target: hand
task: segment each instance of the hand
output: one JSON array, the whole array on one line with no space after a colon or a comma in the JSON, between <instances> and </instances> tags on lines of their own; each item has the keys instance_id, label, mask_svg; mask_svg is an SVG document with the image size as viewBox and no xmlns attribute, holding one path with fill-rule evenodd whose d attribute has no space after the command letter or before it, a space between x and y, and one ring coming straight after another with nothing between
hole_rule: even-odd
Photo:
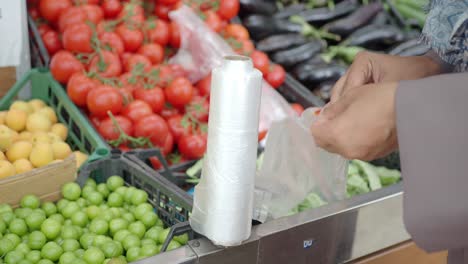
<instances>
[{"instance_id":1,"label":"hand","mask_svg":"<svg viewBox=\"0 0 468 264\"><path fill-rule=\"evenodd\" d=\"M386 156L398 148L397 140L394 103L395 94L398 84L396 81L391 83L373 84L365 85L348 91L337 101L326 106L317 120L311 127L311 131L318 146L330 152L339 154L348 159L358 159L367 161Z\"/></svg>"},{"instance_id":2,"label":"hand","mask_svg":"<svg viewBox=\"0 0 468 264\"><path fill-rule=\"evenodd\" d=\"M396 82L402 80L407 80L418 79L441 73L441 66L435 61L429 57L425 56L403 57L382 54L369 52L359 52L353 63L349 68L345 75L339 79L333 88L331 98L331 102L336 102L347 90L367 84L389 82Z\"/></svg>"}]
</instances>

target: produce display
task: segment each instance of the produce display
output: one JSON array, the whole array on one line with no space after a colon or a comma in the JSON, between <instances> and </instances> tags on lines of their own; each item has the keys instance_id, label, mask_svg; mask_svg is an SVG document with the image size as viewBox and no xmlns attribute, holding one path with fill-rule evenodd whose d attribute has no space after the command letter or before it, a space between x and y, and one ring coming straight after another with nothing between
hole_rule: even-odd
<instances>
[{"instance_id":1,"label":"produce display","mask_svg":"<svg viewBox=\"0 0 468 264\"><path fill-rule=\"evenodd\" d=\"M73 151L66 141L68 133L68 126L58 122L56 114L54 110L39 99L34 99L29 101L17 101L13 102L8 110L0 112L0 179L33 170L35 168L39 168L54 162L59 162L74 153L77 161L77 167L80 167L87 159L87 154L77 151Z\"/></svg>"},{"instance_id":2,"label":"produce display","mask_svg":"<svg viewBox=\"0 0 468 264\"><path fill-rule=\"evenodd\" d=\"M256 42L257 49L270 55L273 61L282 65L303 84L327 102L330 98L331 89L336 81L344 74L358 52L366 50L388 53L393 55L408 56L424 54L429 48L418 43L420 28L424 23L425 17L423 7L428 4L427 0L410 1L406 0L372 1L345 0L335 1L331 0L293 1L283 0L277 2L264 0L260 1L241 0L241 11L242 21Z\"/></svg>"},{"instance_id":3,"label":"produce display","mask_svg":"<svg viewBox=\"0 0 468 264\"><path fill-rule=\"evenodd\" d=\"M56 263L65 264L99 264L103 263L112 264L119 264L138 260L158 254L169 233L169 228L165 228L162 221L157 216L151 204L147 203L148 195L145 191L132 187L124 187L124 180L118 176L111 176L106 183L97 184L90 178L82 189L77 183L71 182L64 185L61 191L63 198L55 203L49 202L42 202L35 195L26 195L21 200L21 207L14 209L8 204L0 204L0 263L13 264L21 263L40 264ZM188 242L188 235L177 236L170 242L167 250L173 250Z\"/></svg>"}]
</instances>

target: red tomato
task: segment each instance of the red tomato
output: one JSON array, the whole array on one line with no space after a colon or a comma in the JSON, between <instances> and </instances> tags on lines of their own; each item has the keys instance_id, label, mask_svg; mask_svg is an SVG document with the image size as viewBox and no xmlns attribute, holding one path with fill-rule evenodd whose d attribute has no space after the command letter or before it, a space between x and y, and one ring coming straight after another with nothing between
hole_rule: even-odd
<instances>
[{"instance_id":1,"label":"red tomato","mask_svg":"<svg viewBox=\"0 0 468 264\"><path fill-rule=\"evenodd\" d=\"M173 5L177 4L180 0L157 0L155 1L159 4L169 5Z\"/></svg>"},{"instance_id":2,"label":"red tomato","mask_svg":"<svg viewBox=\"0 0 468 264\"><path fill-rule=\"evenodd\" d=\"M37 27L38 29L38 31L41 36L51 30L52 30L50 26L47 24L41 24Z\"/></svg>"},{"instance_id":3,"label":"red tomato","mask_svg":"<svg viewBox=\"0 0 468 264\"><path fill-rule=\"evenodd\" d=\"M214 12L210 10L204 12L206 17L205 22L209 28L216 32L220 32L223 28L223 24L222 21L218 15Z\"/></svg>"},{"instance_id":4,"label":"red tomato","mask_svg":"<svg viewBox=\"0 0 468 264\"><path fill-rule=\"evenodd\" d=\"M185 105L191 101L193 96L193 87L189 80L183 77L177 77L170 83L168 87L165 88L165 93L167 101L171 104L176 107L181 107Z\"/></svg>"},{"instance_id":5,"label":"red tomato","mask_svg":"<svg viewBox=\"0 0 468 264\"><path fill-rule=\"evenodd\" d=\"M53 23L57 22L59 16L63 11L72 6L72 1L70 0L40 0L39 6L39 10L42 16L50 22Z\"/></svg>"},{"instance_id":6,"label":"red tomato","mask_svg":"<svg viewBox=\"0 0 468 264\"><path fill-rule=\"evenodd\" d=\"M145 117L141 119L135 124L134 129L134 133L135 137L142 137L149 138L153 145L161 147L165 145L166 138L169 133L169 129L165 120L157 114L153 114Z\"/></svg>"},{"instance_id":7,"label":"red tomato","mask_svg":"<svg viewBox=\"0 0 468 264\"><path fill-rule=\"evenodd\" d=\"M146 57L142 55L138 54L133 54L135 55L131 55L126 62L125 67L125 71L130 72L134 69L136 65L141 64L139 65L143 65L144 69L145 70L149 70L151 66L152 65L150 60Z\"/></svg>"},{"instance_id":8,"label":"red tomato","mask_svg":"<svg viewBox=\"0 0 468 264\"><path fill-rule=\"evenodd\" d=\"M161 46L165 46L169 43L170 35L170 29L168 23L161 19L158 19L154 21L147 21L145 24L144 29L151 42L157 43L161 45Z\"/></svg>"},{"instance_id":9,"label":"red tomato","mask_svg":"<svg viewBox=\"0 0 468 264\"><path fill-rule=\"evenodd\" d=\"M86 100L88 92L96 87L100 84L96 81L88 77L82 72L75 72L71 77L68 82L67 87L67 93L71 100L78 106L82 107L86 106Z\"/></svg>"},{"instance_id":10,"label":"red tomato","mask_svg":"<svg viewBox=\"0 0 468 264\"><path fill-rule=\"evenodd\" d=\"M104 32L99 35L99 39L102 45L107 48L114 53L116 53L119 55L123 54L124 50L124 45L119 35L113 32Z\"/></svg>"},{"instance_id":11,"label":"red tomato","mask_svg":"<svg viewBox=\"0 0 468 264\"><path fill-rule=\"evenodd\" d=\"M36 7L29 7L28 12L32 19L35 20L39 19L40 17L39 9Z\"/></svg>"},{"instance_id":12,"label":"red tomato","mask_svg":"<svg viewBox=\"0 0 468 264\"><path fill-rule=\"evenodd\" d=\"M168 17L169 12L173 10L174 6L173 5L157 4L155 6L154 13L157 17L163 19L167 21L169 20L169 15Z\"/></svg>"},{"instance_id":13,"label":"red tomato","mask_svg":"<svg viewBox=\"0 0 468 264\"><path fill-rule=\"evenodd\" d=\"M142 25L145 20L144 14L144 10L142 6L137 4L138 3L125 3L122 10L118 15L118 19L125 19L126 23L131 24L131 26L137 27L138 28Z\"/></svg>"},{"instance_id":14,"label":"red tomato","mask_svg":"<svg viewBox=\"0 0 468 264\"><path fill-rule=\"evenodd\" d=\"M178 26L175 22L171 22L170 27L170 45L175 48L179 48L181 44L181 40L179 27Z\"/></svg>"},{"instance_id":15,"label":"red tomato","mask_svg":"<svg viewBox=\"0 0 468 264\"><path fill-rule=\"evenodd\" d=\"M122 96L123 100L123 105L125 106L129 104L129 103L133 101L133 97L131 88L126 87L122 88L121 89L119 86L118 91Z\"/></svg>"},{"instance_id":16,"label":"red tomato","mask_svg":"<svg viewBox=\"0 0 468 264\"><path fill-rule=\"evenodd\" d=\"M69 79L75 72L79 72L84 70L84 68L80 61L73 56L73 54L67 51L61 50L56 53L52 58L50 64L50 69L53 76L56 80L62 83L67 83Z\"/></svg>"},{"instance_id":17,"label":"red tomato","mask_svg":"<svg viewBox=\"0 0 468 264\"><path fill-rule=\"evenodd\" d=\"M158 170L163 168L163 165L162 164L157 157L150 157L149 159L154 170Z\"/></svg>"},{"instance_id":18,"label":"red tomato","mask_svg":"<svg viewBox=\"0 0 468 264\"><path fill-rule=\"evenodd\" d=\"M250 38L248 30L243 26L240 24L230 24L226 26L225 31L227 35L234 38L238 40L249 40Z\"/></svg>"},{"instance_id":19,"label":"red tomato","mask_svg":"<svg viewBox=\"0 0 468 264\"><path fill-rule=\"evenodd\" d=\"M268 83L274 88L278 88L280 86L284 83L286 77L286 73L283 67L279 65L275 64L276 65L273 65L268 73L265 78Z\"/></svg>"},{"instance_id":20,"label":"red tomato","mask_svg":"<svg viewBox=\"0 0 468 264\"><path fill-rule=\"evenodd\" d=\"M262 130L264 131L260 131L258 135L258 140L259 142L265 138L267 134L267 130Z\"/></svg>"},{"instance_id":21,"label":"red tomato","mask_svg":"<svg viewBox=\"0 0 468 264\"><path fill-rule=\"evenodd\" d=\"M140 100L135 100L126 105L122 111L122 114L127 117L133 122L137 122L144 117L154 114L150 105L144 101Z\"/></svg>"},{"instance_id":22,"label":"red tomato","mask_svg":"<svg viewBox=\"0 0 468 264\"><path fill-rule=\"evenodd\" d=\"M122 65L125 65L128 61L128 60L133 54L129 52L125 52L121 54L121 57L120 55Z\"/></svg>"},{"instance_id":23,"label":"red tomato","mask_svg":"<svg viewBox=\"0 0 468 264\"><path fill-rule=\"evenodd\" d=\"M91 4L95 5L99 4L99 1L101 0L74 0L74 3L77 5Z\"/></svg>"},{"instance_id":24,"label":"red tomato","mask_svg":"<svg viewBox=\"0 0 468 264\"><path fill-rule=\"evenodd\" d=\"M49 55L53 55L57 52L62 49L62 45L61 41L57 32L53 30L49 30L49 31L45 33L42 35L42 39L47 50L49 54Z\"/></svg>"},{"instance_id":25,"label":"red tomato","mask_svg":"<svg viewBox=\"0 0 468 264\"><path fill-rule=\"evenodd\" d=\"M161 116L165 119L167 120L172 117L176 115L179 115L180 113L179 109L172 107L173 108L166 107L165 106L161 112Z\"/></svg>"},{"instance_id":26,"label":"red tomato","mask_svg":"<svg viewBox=\"0 0 468 264\"><path fill-rule=\"evenodd\" d=\"M102 51L102 58L97 54L92 58L89 67L89 71L95 72L104 77L116 77L120 75L122 71L122 66L119 57L115 54L109 51Z\"/></svg>"},{"instance_id":27,"label":"red tomato","mask_svg":"<svg viewBox=\"0 0 468 264\"><path fill-rule=\"evenodd\" d=\"M211 82L211 73L204 78L199 81L196 85L196 87L199 92L201 96L205 96L209 97L210 96Z\"/></svg>"},{"instance_id":28,"label":"red tomato","mask_svg":"<svg viewBox=\"0 0 468 264\"><path fill-rule=\"evenodd\" d=\"M123 152L126 152L131 150L126 144L122 144L118 146L119 150Z\"/></svg>"},{"instance_id":29,"label":"red tomato","mask_svg":"<svg viewBox=\"0 0 468 264\"><path fill-rule=\"evenodd\" d=\"M263 52L259 51L255 50L257 51L253 51L251 55L252 60L255 67L256 68L261 71L263 75L267 75L269 71L269 59L267 55Z\"/></svg>"},{"instance_id":30,"label":"red tomato","mask_svg":"<svg viewBox=\"0 0 468 264\"><path fill-rule=\"evenodd\" d=\"M94 24L96 25L97 24L104 19L104 15L103 11L100 6L89 4L81 6L81 7L85 12L87 14L87 18Z\"/></svg>"},{"instance_id":31,"label":"red tomato","mask_svg":"<svg viewBox=\"0 0 468 264\"><path fill-rule=\"evenodd\" d=\"M90 115L89 118L89 119L91 123L95 128L97 131L98 129L98 128L101 122L101 119L95 116Z\"/></svg>"},{"instance_id":32,"label":"red tomato","mask_svg":"<svg viewBox=\"0 0 468 264\"><path fill-rule=\"evenodd\" d=\"M133 91L133 95L135 99L141 100L149 104L151 108L154 113L160 113L164 107L165 101L165 97L164 93L162 89L158 87L155 87L151 89L138 88Z\"/></svg>"},{"instance_id":33,"label":"red tomato","mask_svg":"<svg viewBox=\"0 0 468 264\"><path fill-rule=\"evenodd\" d=\"M103 118L108 116L108 111L115 115L119 113L123 107L123 100L122 96L117 89L110 86L102 85L90 91L87 96L87 105L88 109L92 115Z\"/></svg>"},{"instance_id":34,"label":"red tomato","mask_svg":"<svg viewBox=\"0 0 468 264\"><path fill-rule=\"evenodd\" d=\"M304 110L304 107L301 105L297 103L292 103L291 106L294 111L300 116L301 116Z\"/></svg>"},{"instance_id":35,"label":"red tomato","mask_svg":"<svg viewBox=\"0 0 468 264\"><path fill-rule=\"evenodd\" d=\"M142 32L140 30L136 29L132 29L127 26L123 24L117 27L116 32L121 38L124 44L125 50L130 52L134 52L139 49L143 42L144 37Z\"/></svg>"},{"instance_id":36,"label":"red tomato","mask_svg":"<svg viewBox=\"0 0 468 264\"><path fill-rule=\"evenodd\" d=\"M156 65L158 66L154 66L150 69L150 73L152 71L156 71L160 74L158 74L158 79L156 83L153 84L161 87L165 87L172 81L174 77L174 73L172 71L171 67L168 65Z\"/></svg>"},{"instance_id":37,"label":"red tomato","mask_svg":"<svg viewBox=\"0 0 468 264\"><path fill-rule=\"evenodd\" d=\"M192 135L183 136L179 139L178 144L178 148L183 157L184 157L190 160L198 159L202 158L206 150L207 144L207 142L205 138L201 135L196 134Z\"/></svg>"},{"instance_id":38,"label":"red tomato","mask_svg":"<svg viewBox=\"0 0 468 264\"><path fill-rule=\"evenodd\" d=\"M240 40L242 46L241 51L240 53L245 55L250 56L251 54L255 49L253 42L250 40Z\"/></svg>"},{"instance_id":39,"label":"red tomato","mask_svg":"<svg viewBox=\"0 0 468 264\"><path fill-rule=\"evenodd\" d=\"M207 99L203 97L193 97L192 101L186 107L186 112L190 113L192 116L202 122L206 122L208 121L209 109L209 103Z\"/></svg>"},{"instance_id":40,"label":"red tomato","mask_svg":"<svg viewBox=\"0 0 468 264\"><path fill-rule=\"evenodd\" d=\"M123 7L120 1L121 0L103 0L101 6L103 10L105 18L110 18L110 19L114 18L121 12Z\"/></svg>"},{"instance_id":41,"label":"red tomato","mask_svg":"<svg viewBox=\"0 0 468 264\"><path fill-rule=\"evenodd\" d=\"M156 43L149 43L151 44L146 44L140 47L138 51L138 53L146 57L150 60L152 64L160 64L164 59L164 50L162 46Z\"/></svg>"},{"instance_id":42,"label":"red tomato","mask_svg":"<svg viewBox=\"0 0 468 264\"><path fill-rule=\"evenodd\" d=\"M172 134L170 133L168 133L168 134L165 141L163 146L162 147L162 151L164 155L166 155L172 152L174 147L174 138Z\"/></svg>"},{"instance_id":43,"label":"red tomato","mask_svg":"<svg viewBox=\"0 0 468 264\"><path fill-rule=\"evenodd\" d=\"M63 45L65 49L72 52L83 53L90 53L94 50L91 45L92 31L88 25L84 23L77 24L71 25L67 27L62 36Z\"/></svg>"},{"instance_id":44,"label":"red tomato","mask_svg":"<svg viewBox=\"0 0 468 264\"><path fill-rule=\"evenodd\" d=\"M100 124L98 130L99 134L106 140L114 140L118 139L120 135L120 131L113 121L110 117L106 117L108 118L103 119ZM114 118L117 124L122 130L124 133L130 136L133 134L133 129L132 122L127 118L123 116L117 115L115 115Z\"/></svg>"},{"instance_id":45,"label":"red tomato","mask_svg":"<svg viewBox=\"0 0 468 264\"><path fill-rule=\"evenodd\" d=\"M180 77L185 77L187 73L186 72L184 68L181 65L177 64L169 64L168 67L169 67L171 71L171 75L175 78Z\"/></svg>"},{"instance_id":46,"label":"red tomato","mask_svg":"<svg viewBox=\"0 0 468 264\"><path fill-rule=\"evenodd\" d=\"M64 32L67 27L75 24L82 23L86 22L86 21L88 17L84 9L79 6L73 6L68 8L63 12L59 15L58 24L58 25L60 32Z\"/></svg>"},{"instance_id":47,"label":"red tomato","mask_svg":"<svg viewBox=\"0 0 468 264\"><path fill-rule=\"evenodd\" d=\"M240 5L239 0L220 0L220 3L217 12L217 14L221 17L226 20L229 20L233 18L238 14L240 7Z\"/></svg>"},{"instance_id":48,"label":"red tomato","mask_svg":"<svg viewBox=\"0 0 468 264\"><path fill-rule=\"evenodd\" d=\"M172 116L167 119L167 123L170 131L173 136L175 141L177 142L180 138L180 137L191 134L192 130L192 127L190 122L182 122L183 120L183 116L179 114L177 114Z\"/></svg>"},{"instance_id":49,"label":"red tomato","mask_svg":"<svg viewBox=\"0 0 468 264\"><path fill-rule=\"evenodd\" d=\"M139 88L143 88L143 86L141 80L136 78L132 78L132 73L127 72L127 73L122 74L119 78L123 86L127 88L133 92L134 90Z\"/></svg>"}]
</instances>

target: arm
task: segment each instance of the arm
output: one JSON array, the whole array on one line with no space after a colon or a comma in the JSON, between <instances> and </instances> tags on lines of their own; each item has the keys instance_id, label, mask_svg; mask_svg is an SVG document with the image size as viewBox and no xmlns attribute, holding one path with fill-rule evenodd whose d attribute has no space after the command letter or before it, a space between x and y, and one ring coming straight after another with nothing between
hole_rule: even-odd
<instances>
[{"instance_id":1,"label":"arm","mask_svg":"<svg viewBox=\"0 0 468 264\"><path fill-rule=\"evenodd\" d=\"M404 182L404 220L408 231L418 245L429 251L436 251L446 249L468 248L468 165L468 104L466 100L468 96L468 73L459 74L441 75L420 80L401 82L396 94L396 124Z\"/></svg>"}]
</instances>

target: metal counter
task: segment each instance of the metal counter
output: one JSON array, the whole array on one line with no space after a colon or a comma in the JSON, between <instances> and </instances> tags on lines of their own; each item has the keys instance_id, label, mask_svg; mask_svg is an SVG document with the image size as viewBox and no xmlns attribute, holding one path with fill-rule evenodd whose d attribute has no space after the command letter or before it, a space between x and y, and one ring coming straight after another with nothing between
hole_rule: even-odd
<instances>
[{"instance_id":1,"label":"metal counter","mask_svg":"<svg viewBox=\"0 0 468 264\"><path fill-rule=\"evenodd\" d=\"M141 264L192 263L212 264L257 263L261 264L292 263L296 264L305 263L346 263L388 247L410 239L404 227L402 213L402 183L343 201L330 204L319 208L313 209L291 216L278 219L262 224L253 227L250 239L239 246L230 248L218 248L205 238L190 241L188 245L135 263Z\"/></svg>"}]
</instances>

